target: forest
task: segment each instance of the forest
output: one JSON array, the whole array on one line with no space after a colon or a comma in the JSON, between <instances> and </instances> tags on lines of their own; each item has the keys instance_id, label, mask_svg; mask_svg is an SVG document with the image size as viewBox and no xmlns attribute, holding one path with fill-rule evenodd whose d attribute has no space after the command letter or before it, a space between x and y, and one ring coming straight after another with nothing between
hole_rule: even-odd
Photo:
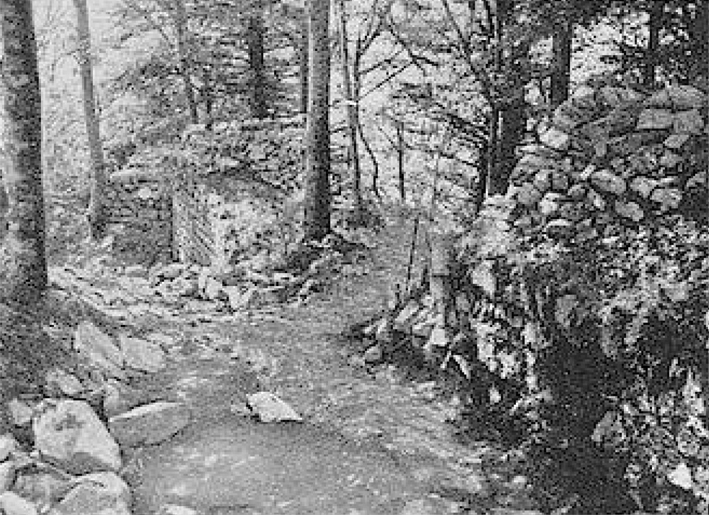
<instances>
[{"instance_id":1,"label":"forest","mask_svg":"<svg viewBox=\"0 0 709 515\"><path fill-rule=\"evenodd\" d=\"M0 150L0 515L113 515L315 514L438 515L709 514L709 0L0 0Z\"/></svg>"}]
</instances>

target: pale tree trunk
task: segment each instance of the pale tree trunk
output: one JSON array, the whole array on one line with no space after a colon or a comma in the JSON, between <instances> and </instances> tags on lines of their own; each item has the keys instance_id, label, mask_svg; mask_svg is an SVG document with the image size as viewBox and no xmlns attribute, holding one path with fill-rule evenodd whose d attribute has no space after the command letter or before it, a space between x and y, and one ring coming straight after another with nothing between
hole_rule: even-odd
<instances>
[{"instance_id":1,"label":"pale tree trunk","mask_svg":"<svg viewBox=\"0 0 709 515\"><path fill-rule=\"evenodd\" d=\"M89 209L87 214L92 238L97 241L104 237L107 223L107 216L105 199L106 181L106 174L100 133L99 120L96 108L91 55L90 27L86 0L73 0L77 13L78 57L82 86L84 116L91 164L90 197Z\"/></svg>"},{"instance_id":2,"label":"pale tree trunk","mask_svg":"<svg viewBox=\"0 0 709 515\"><path fill-rule=\"evenodd\" d=\"M309 81L306 141L305 197L304 201L303 236L305 241L321 241L330 231L330 139L329 135L330 61L329 32L330 0L309 0L308 5L309 27Z\"/></svg>"},{"instance_id":3,"label":"pale tree trunk","mask_svg":"<svg viewBox=\"0 0 709 515\"><path fill-rule=\"evenodd\" d=\"M358 101L353 92L353 88L349 55L347 27L347 13L345 0L338 0L338 7L340 20L341 75L342 75L344 99L346 103L347 122L349 139L348 156L348 163L351 167L353 176L354 218L355 223L362 223L364 218L364 207L361 184L361 167L358 146Z\"/></svg>"},{"instance_id":4,"label":"pale tree trunk","mask_svg":"<svg viewBox=\"0 0 709 515\"><path fill-rule=\"evenodd\" d=\"M569 98L573 31L573 24L567 20L563 20L557 28L553 37L553 69L551 77L550 94L550 103L553 110Z\"/></svg>"},{"instance_id":5,"label":"pale tree trunk","mask_svg":"<svg viewBox=\"0 0 709 515\"><path fill-rule=\"evenodd\" d=\"M663 16L665 4L664 0L656 0L651 3L649 13L648 31L649 31L646 55L644 60L643 79L643 84L650 88L655 86L658 62L658 54L660 43L660 32L663 25Z\"/></svg>"},{"instance_id":6,"label":"pale tree trunk","mask_svg":"<svg viewBox=\"0 0 709 515\"><path fill-rule=\"evenodd\" d=\"M195 124L199 123L199 117L197 103L195 97L195 93L191 78L192 71L191 52L192 48L187 25L187 15L184 0L175 0L173 4L173 18L174 28L176 35L177 49L181 79L183 83L183 89L188 110L189 119L190 123Z\"/></svg>"},{"instance_id":7,"label":"pale tree trunk","mask_svg":"<svg viewBox=\"0 0 709 515\"><path fill-rule=\"evenodd\" d=\"M41 133L41 105L36 48L30 0L0 0L0 36L2 45L2 77L0 85L2 100L2 116L3 188L7 202L6 208L2 214L5 222L3 229L0 300L28 305L39 300L47 285L47 271L45 255L45 226L42 181Z\"/></svg>"},{"instance_id":8,"label":"pale tree trunk","mask_svg":"<svg viewBox=\"0 0 709 515\"><path fill-rule=\"evenodd\" d=\"M249 98L251 115L255 118L260 119L268 118L269 113L267 101L267 92L265 63L264 52L264 35L265 31L260 3L254 7L255 11L249 18L248 22L247 37L247 44L249 60L249 85L250 93Z\"/></svg>"}]
</instances>

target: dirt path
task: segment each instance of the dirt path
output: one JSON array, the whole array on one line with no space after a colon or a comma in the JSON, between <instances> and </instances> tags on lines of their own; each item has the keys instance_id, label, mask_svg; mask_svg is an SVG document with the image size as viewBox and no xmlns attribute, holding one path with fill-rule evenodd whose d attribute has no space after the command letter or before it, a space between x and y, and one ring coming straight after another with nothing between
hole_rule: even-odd
<instances>
[{"instance_id":1,"label":"dirt path","mask_svg":"<svg viewBox=\"0 0 709 515\"><path fill-rule=\"evenodd\" d=\"M374 374L353 363L340 335L347 326L379 312L386 302L392 282L405 279L412 223L405 221L386 228L369 273L342 281L300 307L284 307L250 317L228 318L195 317L180 321L173 317L159 321L155 330L174 336L169 370L151 379L149 387L186 402L193 411L193 422L185 433L163 445L141 450L132 459L129 477L137 492L136 514L242 514L422 515L452 513L504 513L482 510L482 505L504 501L504 495L496 495L503 478L483 477L482 462L490 457L490 449L484 446L464 446L455 440L447 420L455 412L446 400L435 399L429 385L404 382L384 367ZM304 416L304 424L260 424L245 416L244 397L260 389L276 393ZM471 499L476 509L469 512Z\"/></svg>"}]
</instances>

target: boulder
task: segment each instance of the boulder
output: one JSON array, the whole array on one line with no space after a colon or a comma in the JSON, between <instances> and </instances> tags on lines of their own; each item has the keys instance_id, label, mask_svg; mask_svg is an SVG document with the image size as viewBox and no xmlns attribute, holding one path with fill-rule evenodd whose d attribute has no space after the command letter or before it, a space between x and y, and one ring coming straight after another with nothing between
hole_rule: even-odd
<instances>
[{"instance_id":1,"label":"boulder","mask_svg":"<svg viewBox=\"0 0 709 515\"><path fill-rule=\"evenodd\" d=\"M651 194L654 189L659 185L659 181L646 177L640 176L632 179L630 183L630 189L635 192L639 195L644 198L648 198Z\"/></svg>"},{"instance_id":2,"label":"boulder","mask_svg":"<svg viewBox=\"0 0 709 515\"><path fill-rule=\"evenodd\" d=\"M128 486L117 474L104 472L82 476L76 480L77 485L50 511L50 515L130 515L131 494Z\"/></svg>"},{"instance_id":3,"label":"boulder","mask_svg":"<svg viewBox=\"0 0 709 515\"><path fill-rule=\"evenodd\" d=\"M62 400L46 406L41 414L33 420L33 429L36 448L46 460L73 474L82 474L100 471L115 471L121 467L120 450L116 442L86 401Z\"/></svg>"},{"instance_id":4,"label":"boulder","mask_svg":"<svg viewBox=\"0 0 709 515\"><path fill-rule=\"evenodd\" d=\"M11 491L7 491L0 494L0 513L7 515L37 515L38 513L37 508L29 501L21 497L17 494Z\"/></svg>"},{"instance_id":5,"label":"boulder","mask_svg":"<svg viewBox=\"0 0 709 515\"><path fill-rule=\"evenodd\" d=\"M45 470L38 470L29 468L18 473L16 481L12 489L19 494L19 495L35 504L42 512L46 512L44 508L53 505L63 497L72 487L71 476L56 470L47 469Z\"/></svg>"},{"instance_id":6,"label":"boulder","mask_svg":"<svg viewBox=\"0 0 709 515\"><path fill-rule=\"evenodd\" d=\"M705 124L702 115L698 109L691 109L693 110L682 111L675 114L674 117L673 131L677 134L688 135L698 135L702 134Z\"/></svg>"},{"instance_id":7,"label":"boulder","mask_svg":"<svg viewBox=\"0 0 709 515\"><path fill-rule=\"evenodd\" d=\"M287 421L302 422L302 417L285 402L273 393L264 391L247 396L247 404L254 414L258 417L260 421L266 423Z\"/></svg>"},{"instance_id":8,"label":"boulder","mask_svg":"<svg viewBox=\"0 0 709 515\"><path fill-rule=\"evenodd\" d=\"M119 342L125 365L130 368L149 373L155 373L166 367L165 354L160 345L154 342L142 339L129 337L126 335L119 336Z\"/></svg>"},{"instance_id":9,"label":"boulder","mask_svg":"<svg viewBox=\"0 0 709 515\"><path fill-rule=\"evenodd\" d=\"M211 301L217 300L220 296L223 290L223 286L221 282L212 277L207 277L204 284L203 293L205 299Z\"/></svg>"},{"instance_id":10,"label":"boulder","mask_svg":"<svg viewBox=\"0 0 709 515\"><path fill-rule=\"evenodd\" d=\"M111 337L102 331L92 323L88 321L82 321L76 329L74 336L74 346L78 353L86 358L92 366L96 367L105 372L116 377L123 377L121 369L123 363L123 359L121 350Z\"/></svg>"},{"instance_id":11,"label":"boulder","mask_svg":"<svg viewBox=\"0 0 709 515\"><path fill-rule=\"evenodd\" d=\"M650 198L654 202L661 204L663 210L677 209L681 203L682 197L682 193L678 189L672 188L658 188L653 191Z\"/></svg>"},{"instance_id":12,"label":"boulder","mask_svg":"<svg viewBox=\"0 0 709 515\"><path fill-rule=\"evenodd\" d=\"M516 194L517 201L522 205L526 207L531 207L536 205L540 201L543 196L543 193L534 187L532 184L526 183L520 187Z\"/></svg>"},{"instance_id":13,"label":"boulder","mask_svg":"<svg viewBox=\"0 0 709 515\"><path fill-rule=\"evenodd\" d=\"M170 438L186 427L190 420L190 411L183 403L160 401L153 403L140 406L122 414L114 416L109 419L109 427L112 434L121 445L132 447L157 444Z\"/></svg>"},{"instance_id":14,"label":"boulder","mask_svg":"<svg viewBox=\"0 0 709 515\"><path fill-rule=\"evenodd\" d=\"M363 357L365 364L370 365L375 365L381 363L383 358L383 353L381 345L375 344L367 349L364 354Z\"/></svg>"},{"instance_id":15,"label":"boulder","mask_svg":"<svg viewBox=\"0 0 709 515\"><path fill-rule=\"evenodd\" d=\"M162 399L156 394L150 394L143 390L136 389L118 381L114 380L109 380L103 386L103 411L105 416L109 418L126 412L138 406Z\"/></svg>"},{"instance_id":16,"label":"boulder","mask_svg":"<svg viewBox=\"0 0 709 515\"><path fill-rule=\"evenodd\" d=\"M155 275L164 279L169 280L175 279L179 276L186 270L188 266L184 263L171 263L159 269L158 269Z\"/></svg>"},{"instance_id":17,"label":"boulder","mask_svg":"<svg viewBox=\"0 0 709 515\"><path fill-rule=\"evenodd\" d=\"M14 426L21 427L28 426L32 421L34 414L34 408L30 403L14 398L7 403L7 408L10 418Z\"/></svg>"},{"instance_id":18,"label":"boulder","mask_svg":"<svg viewBox=\"0 0 709 515\"><path fill-rule=\"evenodd\" d=\"M557 213L560 209L562 203L565 197L558 193L554 193L550 192L545 195L542 199L539 204L538 209L541 214L545 216L551 216Z\"/></svg>"},{"instance_id":19,"label":"boulder","mask_svg":"<svg viewBox=\"0 0 709 515\"><path fill-rule=\"evenodd\" d=\"M573 235L575 231L573 223L567 220L563 219L557 219L549 222L545 227L545 231L549 236L554 237L569 237Z\"/></svg>"},{"instance_id":20,"label":"boulder","mask_svg":"<svg viewBox=\"0 0 709 515\"><path fill-rule=\"evenodd\" d=\"M674 108L679 110L694 109L700 109L706 106L708 101L707 95L702 91L694 86L682 85L671 85L666 88L667 94L671 100Z\"/></svg>"}]
</instances>

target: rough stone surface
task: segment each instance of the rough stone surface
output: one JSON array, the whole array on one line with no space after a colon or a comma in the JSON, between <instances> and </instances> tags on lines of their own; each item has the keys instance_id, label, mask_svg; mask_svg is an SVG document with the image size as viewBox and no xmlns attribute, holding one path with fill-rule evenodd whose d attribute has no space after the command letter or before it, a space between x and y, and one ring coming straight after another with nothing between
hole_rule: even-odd
<instances>
[{"instance_id":1,"label":"rough stone surface","mask_svg":"<svg viewBox=\"0 0 709 515\"><path fill-rule=\"evenodd\" d=\"M44 411L32 422L36 448L45 459L73 474L83 474L100 471L115 471L121 467L121 462L119 446L88 404L82 401L60 400L53 406L46 406Z\"/></svg>"},{"instance_id":2,"label":"rough stone surface","mask_svg":"<svg viewBox=\"0 0 709 515\"><path fill-rule=\"evenodd\" d=\"M8 433L0 435L0 462L7 460L10 456L12 452L18 448L18 444L16 440L12 434Z\"/></svg>"},{"instance_id":3,"label":"rough stone surface","mask_svg":"<svg viewBox=\"0 0 709 515\"><path fill-rule=\"evenodd\" d=\"M6 491L0 495L0 511L5 515L37 515L38 513L35 505L11 491Z\"/></svg>"},{"instance_id":4,"label":"rough stone surface","mask_svg":"<svg viewBox=\"0 0 709 515\"><path fill-rule=\"evenodd\" d=\"M15 466L14 462L10 461L6 461L0 464L0 493L7 491L13 484L15 479Z\"/></svg>"},{"instance_id":5,"label":"rough stone surface","mask_svg":"<svg viewBox=\"0 0 709 515\"><path fill-rule=\"evenodd\" d=\"M13 488L18 494L34 503L39 508L43 511L45 507L49 507L61 499L72 487L72 483L68 475L59 473L58 471L40 471L29 469L29 470L18 473L16 482Z\"/></svg>"},{"instance_id":6,"label":"rough stone surface","mask_svg":"<svg viewBox=\"0 0 709 515\"><path fill-rule=\"evenodd\" d=\"M109 427L112 434L122 446L132 447L144 445L153 445L169 439L187 426L190 420L190 413L187 407L180 403L160 401L135 408L125 413L109 418Z\"/></svg>"},{"instance_id":7,"label":"rough stone surface","mask_svg":"<svg viewBox=\"0 0 709 515\"><path fill-rule=\"evenodd\" d=\"M80 380L75 376L59 368L54 368L47 372L45 380L46 382L46 387L49 391L50 395L57 393L70 397L76 397L83 393L85 389Z\"/></svg>"},{"instance_id":8,"label":"rough stone surface","mask_svg":"<svg viewBox=\"0 0 709 515\"><path fill-rule=\"evenodd\" d=\"M49 512L53 515L130 515L131 494L127 484L117 475L113 473L96 473L80 477L76 480L78 484Z\"/></svg>"}]
</instances>

